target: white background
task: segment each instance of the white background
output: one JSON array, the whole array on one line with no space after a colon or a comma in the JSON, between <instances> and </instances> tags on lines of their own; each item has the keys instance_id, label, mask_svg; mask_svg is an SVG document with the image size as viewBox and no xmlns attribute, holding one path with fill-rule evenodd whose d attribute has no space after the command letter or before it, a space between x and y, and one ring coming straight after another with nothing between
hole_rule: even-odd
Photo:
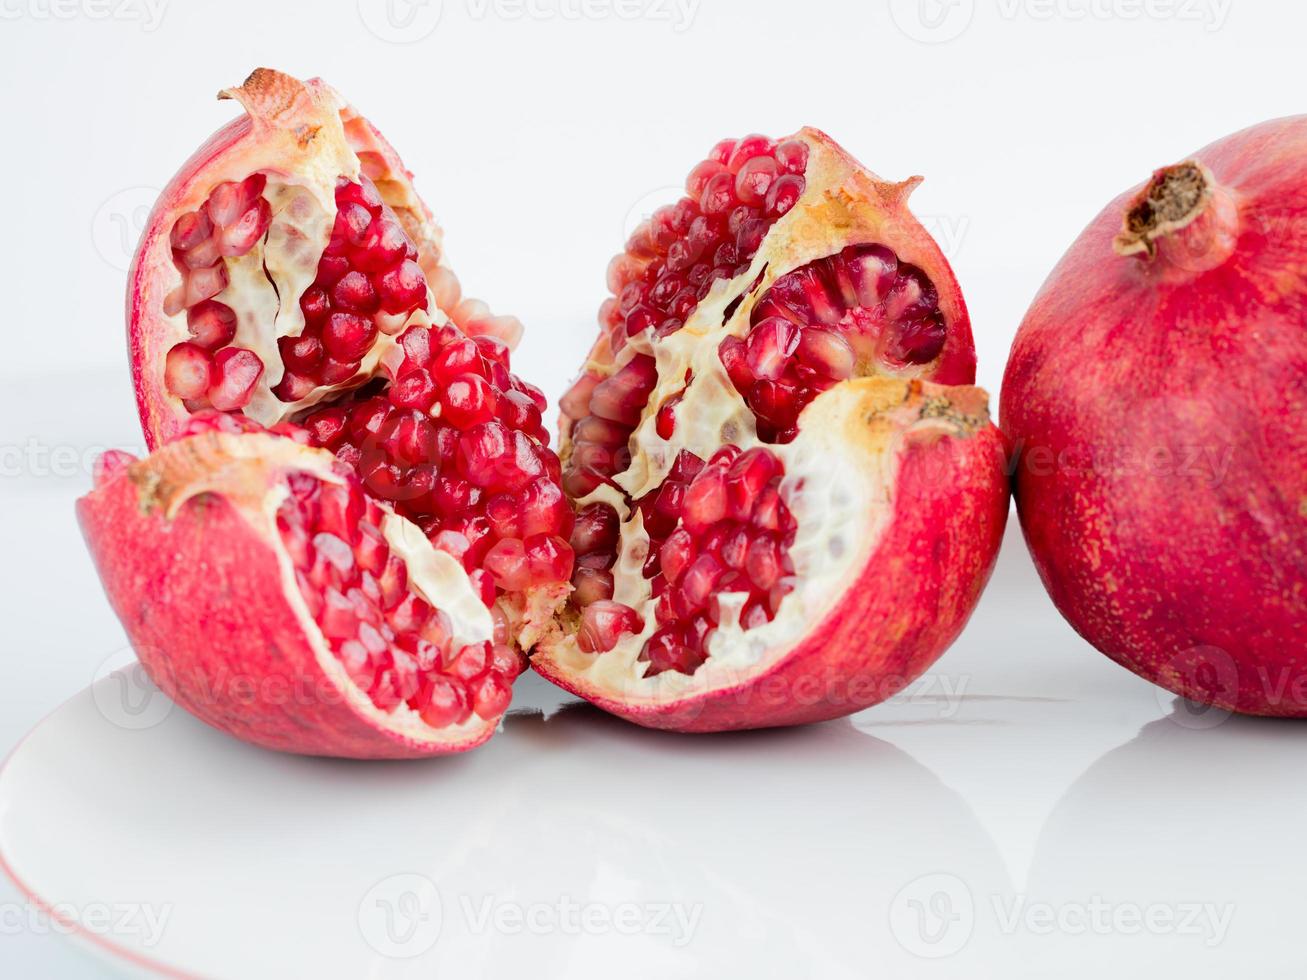
<instances>
[{"instance_id":1,"label":"white background","mask_svg":"<svg viewBox=\"0 0 1307 980\"><path fill-rule=\"evenodd\" d=\"M606 263L637 218L671 196L690 166L720 137L758 131L780 136L806 124L823 128L883 177L926 176L912 203L949 254L970 306L980 360L979 381L996 396L1005 357L1024 310L1062 250L1107 201L1154 169L1255 121L1302 111L1307 6L1275 0L932 0L782 3L747 0L445 0L409 8L403 0L311 3L108 0L0 0L0 71L4 152L0 157L0 556L5 659L0 664L0 749L4 749L123 650L122 634L100 593L73 523L72 502L90 483L81 460L101 445L139 446L127 373L121 315L125 266L151 198L196 146L234 112L212 96L259 64L326 78L380 126L416 174L419 189L446 228L448 252L468 291L525 320L528 331L514 365L556 399L591 341ZM1109 707L1119 698L1163 716L1148 686L1099 660L1057 622L1029 572L1019 539L1009 537L1004 559L1015 585L986 601L964 653L986 691L1041 676L1054 685L1083 670L1101 709L1129 729L1136 716ZM0 974L99 975L58 941L22 932L0 934ZM1019 864L1057 792L1049 788L1024 815L959 787L1012 864ZM1010 643L1004 630L1023 617L1046 617L1045 647ZM986 741L957 728L949 757L959 772ZM1064 786L1097 755L1088 751L1045 775ZM1029 736L1045 740L1058 722L1046 715ZM1273 949L1263 966L1285 965Z\"/></svg>"}]
</instances>

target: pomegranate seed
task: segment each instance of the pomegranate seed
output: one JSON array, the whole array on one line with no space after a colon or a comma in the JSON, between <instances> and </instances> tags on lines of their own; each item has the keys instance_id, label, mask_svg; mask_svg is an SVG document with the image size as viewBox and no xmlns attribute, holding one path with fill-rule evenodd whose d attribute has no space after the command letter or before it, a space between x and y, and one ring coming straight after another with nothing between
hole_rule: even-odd
<instances>
[{"instance_id":1,"label":"pomegranate seed","mask_svg":"<svg viewBox=\"0 0 1307 980\"><path fill-rule=\"evenodd\" d=\"M657 382L657 370L653 356L639 354L610 377L597 385L592 394L589 407L592 414L633 427L639 422L649 394Z\"/></svg>"},{"instance_id":2,"label":"pomegranate seed","mask_svg":"<svg viewBox=\"0 0 1307 980\"><path fill-rule=\"evenodd\" d=\"M793 322L779 317L771 317L754 326L745 341L746 362L752 375L758 379L778 380L783 374L789 359L798 347L800 330Z\"/></svg>"},{"instance_id":3,"label":"pomegranate seed","mask_svg":"<svg viewBox=\"0 0 1307 980\"><path fill-rule=\"evenodd\" d=\"M748 575L759 590L769 590L776 582L780 575L781 558L779 546L774 538L764 534L754 539L749 545L745 566Z\"/></svg>"},{"instance_id":4,"label":"pomegranate seed","mask_svg":"<svg viewBox=\"0 0 1307 980\"><path fill-rule=\"evenodd\" d=\"M230 257L245 256L264 235L271 221L271 211L269 203L260 197L256 202L234 221L229 223L223 223L219 237L219 247L222 255Z\"/></svg>"},{"instance_id":5,"label":"pomegranate seed","mask_svg":"<svg viewBox=\"0 0 1307 980\"><path fill-rule=\"evenodd\" d=\"M637 612L629 606L609 600L600 600L587 605L583 611L577 641L581 650L587 653L607 652L615 647L623 634L637 633L643 630L644 622Z\"/></svg>"},{"instance_id":6,"label":"pomegranate seed","mask_svg":"<svg viewBox=\"0 0 1307 980\"><path fill-rule=\"evenodd\" d=\"M523 542L517 539L501 539L492 546L483 561L484 569L493 576L498 587L507 591L524 591L532 582L532 576Z\"/></svg>"},{"instance_id":7,"label":"pomegranate seed","mask_svg":"<svg viewBox=\"0 0 1307 980\"><path fill-rule=\"evenodd\" d=\"M606 570L578 566L573 575L572 582L574 589L572 599L578 607L583 608L597 601L612 599L614 592L614 579L612 573Z\"/></svg>"},{"instance_id":8,"label":"pomegranate seed","mask_svg":"<svg viewBox=\"0 0 1307 980\"><path fill-rule=\"evenodd\" d=\"M398 406L427 412L436 401L438 392L437 386L426 370L418 369L408 373L393 384L388 394L391 401Z\"/></svg>"},{"instance_id":9,"label":"pomegranate seed","mask_svg":"<svg viewBox=\"0 0 1307 980\"><path fill-rule=\"evenodd\" d=\"M442 728L463 722L471 713L470 701L466 690L462 684L448 677L437 676L428 678L418 696L419 713L425 723L434 728Z\"/></svg>"},{"instance_id":10,"label":"pomegranate seed","mask_svg":"<svg viewBox=\"0 0 1307 980\"><path fill-rule=\"evenodd\" d=\"M659 631L647 642L640 658L648 661L649 666L646 670L646 676L654 676L669 670L690 674L701 665L705 657L699 652L688 647L681 636L671 632Z\"/></svg>"},{"instance_id":11,"label":"pomegranate seed","mask_svg":"<svg viewBox=\"0 0 1307 980\"><path fill-rule=\"evenodd\" d=\"M410 241L396 221L388 217L379 217L372 222L363 236L356 251L352 255L353 260L358 268L368 272L378 272L402 261L406 256Z\"/></svg>"},{"instance_id":12,"label":"pomegranate seed","mask_svg":"<svg viewBox=\"0 0 1307 980\"><path fill-rule=\"evenodd\" d=\"M768 157L776 150L776 143L764 135L752 134L740 140L726 162L727 167L734 173L738 173L747 162L756 157Z\"/></svg>"},{"instance_id":13,"label":"pomegranate seed","mask_svg":"<svg viewBox=\"0 0 1307 980\"><path fill-rule=\"evenodd\" d=\"M206 350L212 351L228 345L235 337L237 326L236 314L226 305L216 301L208 300L194 306L187 310L188 328L196 344Z\"/></svg>"},{"instance_id":14,"label":"pomegranate seed","mask_svg":"<svg viewBox=\"0 0 1307 980\"><path fill-rule=\"evenodd\" d=\"M825 377L835 381L847 379L854 374L855 356L851 346L840 334L814 327L802 330L797 350L797 356L800 361Z\"/></svg>"},{"instance_id":15,"label":"pomegranate seed","mask_svg":"<svg viewBox=\"0 0 1307 980\"><path fill-rule=\"evenodd\" d=\"M363 314L370 314L379 308L379 299L371 282L363 272L353 269L335 283L331 290L331 298L334 304L338 308Z\"/></svg>"},{"instance_id":16,"label":"pomegranate seed","mask_svg":"<svg viewBox=\"0 0 1307 980\"><path fill-rule=\"evenodd\" d=\"M574 558L572 549L564 539L555 535L537 534L526 538L524 544L530 577L536 585L568 580L571 576Z\"/></svg>"},{"instance_id":17,"label":"pomegranate seed","mask_svg":"<svg viewBox=\"0 0 1307 980\"><path fill-rule=\"evenodd\" d=\"M228 278L226 268L223 264L215 264L205 268L193 268L186 275L183 305L188 308L207 300L223 291L228 286Z\"/></svg>"},{"instance_id":18,"label":"pomegranate seed","mask_svg":"<svg viewBox=\"0 0 1307 980\"><path fill-rule=\"evenodd\" d=\"M211 375L209 358L204 349L194 343L179 343L168 352L165 364L165 385L172 394L182 399L199 399L205 396L211 384Z\"/></svg>"},{"instance_id":19,"label":"pomegranate seed","mask_svg":"<svg viewBox=\"0 0 1307 980\"><path fill-rule=\"evenodd\" d=\"M450 381L440 396L442 416L455 426L461 429L491 420L495 416L497 401L494 389L484 378L474 374L462 374Z\"/></svg>"},{"instance_id":20,"label":"pomegranate seed","mask_svg":"<svg viewBox=\"0 0 1307 980\"><path fill-rule=\"evenodd\" d=\"M732 173L722 172L712 177L705 186L699 201L703 214L713 218L726 215L739 203L735 191L735 179Z\"/></svg>"},{"instance_id":21,"label":"pomegranate seed","mask_svg":"<svg viewBox=\"0 0 1307 980\"><path fill-rule=\"evenodd\" d=\"M256 354L246 349L229 347L221 350L214 356L212 363L212 383L208 391L209 399L214 408L223 411L234 411L245 407L253 396L254 389L263 372L263 364Z\"/></svg>"},{"instance_id":22,"label":"pomegranate seed","mask_svg":"<svg viewBox=\"0 0 1307 980\"><path fill-rule=\"evenodd\" d=\"M695 557L696 551L694 540L683 527L674 531L664 542L658 554L662 572L669 582L675 583Z\"/></svg>"},{"instance_id":23,"label":"pomegranate seed","mask_svg":"<svg viewBox=\"0 0 1307 980\"><path fill-rule=\"evenodd\" d=\"M401 314L425 306L427 298L427 284L419 264L409 259L405 259L398 266L383 273L377 280L377 290L381 309L387 314Z\"/></svg>"},{"instance_id":24,"label":"pomegranate seed","mask_svg":"<svg viewBox=\"0 0 1307 980\"><path fill-rule=\"evenodd\" d=\"M491 720L500 716L507 710L511 700L511 692L503 677L498 672L490 671L470 683L469 688L474 712L483 720Z\"/></svg>"},{"instance_id":25,"label":"pomegranate seed","mask_svg":"<svg viewBox=\"0 0 1307 980\"><path fill-rule=\"evenodd\" d=\"M724 517L727 511L727 496L724 471L720 468L713 466L704 469L685 490L683 519L687 528L693 533L704 530Z\"/></svg>"},{"instance_id":26,"label":"pomegranate seed","mask_svg":"<svg viewBox=\"0 0 1307 980\"><path fill-rule=\"evenodd\" d=\"M903 363L926 364L938 357L944 346L947 336L947 329L940 314L937 310L925 317L900 324L899 330L887 352L888 356Z\"/></svg>"},{"instance_id":27,"label":"pomegranate seed","mask_svg":"<svg viewBox=\"0 0 1307 980\"><path fill-rule=\"evenodd\" d=\"M696 165L687 178L686 185L687 194L694 200L700 200L707 185L712 178L726 170L725 166L717 160L707 159Z\"/></svg>"},{"instance_id":28,"label":"pomegranate seed","mask_svg":"<svg viewBox=\"0 0 1307 980\"><path fill-rule=\"evenodd\" d=\"M755 206L763 203L772 184L777 179L778 169L776 161L769 156L755 156L743 164L736 175L735 184L735 194L742 203Z\"/></svg>"},{"instance_id":29,"label":"pomegranate seed","mask_svg":"<svg viewBox=\"0 0 1307 980\"><path fill-rule=\"evenodd\" d=\"M201 211L183 213L176 221L170 233L170 243L173 249L184 252L195 248L209 239L213 231L213 225L207 214Z\"/></svg>"},{"instance_id":30,"label":"pomegranate seed","mask_svg":"<svg viewBox=\"0 0 1307 980\"><path fill-rule=\"evenodd\" d=\"M775 220L789 212L802 196L807 184L804 178L790 174L785 174L774 181L770 186L765 197L764 210L765 217Z\"/></svg>"},{"instance_id":31,"label":"pomegranate seed","mask_svg":"<svg viewBox=\"0 0 1307 980\"><path fill-rule=\"evenodd\" d=\"M571 544L577 554L614 551L618 541L619 530L617 512L607 503L593 503L585 506L578 512L571 538Z\"/></svg>"},{"instance_id":32,"label":"pomegranate seed","mask_svg":"<svg viewBox=\"0 0 1307 980\"><path fill-rule=\"evenodd\" d=\"M776 147L774 155L779 167L788 175L799 175L805 172L809 155L809 149L806 143L799 140L788 140L781 143Z\"/></svg>"},{"instance_id":33,"label":"pomegranate seed","mask_svg":"<svg viewBox=\"0 0 1307 980\"><path fill-rule=\"evenodd\" d=\"M360 315L343 312L330 314L323 329L322 339L324 347L330 356L340 362L357 362L367 353L376 337L377 329L372 321Z\"/></svg>"}]
</instances>

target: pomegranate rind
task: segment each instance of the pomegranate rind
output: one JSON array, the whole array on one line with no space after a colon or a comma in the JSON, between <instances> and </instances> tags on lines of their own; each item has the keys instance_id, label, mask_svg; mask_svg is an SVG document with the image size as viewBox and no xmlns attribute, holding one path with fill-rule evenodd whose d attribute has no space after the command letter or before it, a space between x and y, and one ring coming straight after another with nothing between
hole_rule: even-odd
<instances>
[{"instance_id":1,"label":"pomegranate rind","mask_svg":"<svg viewBox=\"0 0 1307 980\"><path fill-rule=\"evenodd\" d=\"M180 439L145 459L122 466L76 505L80 526L110 602L145 670L165 695L210 726L258 746L298 754L365 759L418 758L466 751L490 739L498 722L473 715L463 724L435 730L415 717L382 713L349 679L299 599L289 561L278 541L272 516L285 475L293 468L332 480L332 455L276 436L210 433Z\"/></svg>"},{"instance_id":2,"label":"pomegranate rind","mask_svg":"<svg viewBox=\"0 0 1307 980\"><path fill-rule=\"evenodd\" d=\"M799 447L807 430L843 447L844 459L876 480L885 480L886 498L863 500L864 525L842 536L859 548L848 564L853 571L808 624L798 642L764 651L753 668L718 668L711 656L692 678L670 675L617 682L594 667L602 659L579 654L573 637L561 636L537 649L531 665L557 685L625 719L647 727L687 732L707 732L793 725L840 717L885 700L919 677L958 636L977 603L996 561L1008 511L1005 441L988 419L985 393L970 387L949 388L922 382L867 378L843 383L819 396L801 416Z\"/></svg>"},{"instance_id":3,"label":"pomegranate rind","mask_svg":"<svg viewBox=\"0 0 1307 980\"><path fill-rule=\"evenodd\" d=\"M1049 595L1076 632L1115 662L1178 696L1223 709L1257 715L1307 717L1307 435L1301 421L1307 414L1307 259L1300 232L1307 222L1307 115L1258 125L1218 141L1190 157L1210 173L1233 210L1210 228L1201 219L1168 229L1128 258L1118 254L1124 218L1139 199L1143 184L1114 199L1071 246L1039 292L1016 336L1002 387L1001 424L1022 458L1015 471L1015 496L1026 542Z\"/></svg>"},{"instance_id":4,"label":"pomegranate rind","mask_svg":"<svg viewBox=\"0 0 1307 980\"><path fill-rule=\"evenodd\" d=\"M411 174L379 131L320 79L301 81L267 68L256 69L241 86L222 91L218 98L239 100L246 113L219 129L191 156L163 190L149 216L128 274L126 320L134 391L147 446L153 448L176 436L191 412L167 387L164 378L165 357L172 346L189 338L184 314L166 315L163 303L181 279L173 263L169 235L178 216L198 209L216 185L264 172L304 188L314 195L325 217L321 239L304 258L316 266L337 208L332 193L337 178L369 176L416 246L433 301L432 318L447 317L471 335L493 335L514 346L523 330L516 318L493 315L484 302L464 297L457 278L444 262L441 230L411 184ZM275 410L281 418L264 417L259 420L269 426L304 407L298 403L276 404L270 390L282 376L272 314L257 317L250 333L237 340L258 353L265 369L256 389L268 415ZM284 310L297 309L298 296L275 297ZM368 362L374 374L384 350L378 349Z\"/></svg>"}]
</instances>

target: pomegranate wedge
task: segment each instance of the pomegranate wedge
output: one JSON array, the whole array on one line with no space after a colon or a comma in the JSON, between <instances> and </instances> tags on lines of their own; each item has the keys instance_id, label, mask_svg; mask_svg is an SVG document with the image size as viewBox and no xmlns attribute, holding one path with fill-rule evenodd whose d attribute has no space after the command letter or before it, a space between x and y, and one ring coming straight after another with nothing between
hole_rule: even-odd
<instances>
[{"instance_id":1,"label":"pomegranate wedge","mask_svg":"<svg viewBox=\"0 0 1307 980\"><path fill-rule=\"evenodd\" d=\"M254 744L289 752L360 758L416 757L463 751L488 739L509 703L511 682L521 670L521 657L496 636L496 620L458 560L432 546L420 529L365 492L356 476L328 452L283 436L200 416L187 434L141 461L113 451L100 461L94 491L78 503L79 520L110 600L147 672L167 695L207 723Z\"/></svg>"},{"instance_id":2,"label":"pomegranate wedge","mask_svg":"<svg viewBox=\"0 0 1307 980\"><path fill-rule=\"evenodd\" d=\"M258 69L240 86L222 91L220 98L237 100L246 113L212 135L168 184L151 213L129 274L128 329L138 408L150 447L176 435L191 412L208 408L242 412L268 427L384 373L382 364L407 326L453 324L469 335L495 337L512 347L522 330L516 318L493 316L483 302L463 298L456 278L443 263L440 232L398 156L373 125L319 79L303 82L269 69Z\"/></svg>"},{"instance_id":3,"label":"pomegranate wedge","mask_svg":"<svg viewBox=\"0 0 1307 980\"><path fill-rule=\"evenodd\" d=\"M720 142L687 178L685 198L654 213L610 265L600 333L578 380L562 400L563 486L577 504L570 620L534 654L535 668L562 686L640 724L691 731L771 726L835 717L880 701L919 675L957 635L979 596L995 558L1008 506L1001 439L989 422L984 393L965 386L974 381L975 356L965 305L947 261L905 206L916 179L896 184L879 180L819 131L807 129L783 141L754 136Z\"/></svg>"}]
</instances>

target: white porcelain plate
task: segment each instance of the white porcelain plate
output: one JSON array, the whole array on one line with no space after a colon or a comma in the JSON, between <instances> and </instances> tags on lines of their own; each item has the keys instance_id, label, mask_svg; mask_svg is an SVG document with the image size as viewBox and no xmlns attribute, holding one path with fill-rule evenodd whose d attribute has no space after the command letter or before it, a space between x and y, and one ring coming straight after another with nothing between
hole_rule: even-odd
<instances>
[{"instance_id":1,"label":"white porcelain plate","mask_svg":"<svg viewBox=\"0 0 1307 980\"><path fill-rule=\"evenodd\" d=\"M463 756L412 763L352 763L276 755L231 740L138 686L132 670L105 677L38 725L0 771L0 858L23 892L121 970L237 978L336 977L746 977L1225 976L1302 965L1305 782L1303 726L1192 713L1083 647L1055 617L1025 567L1008 563L967 636L911 693L845 721L786 731L695 738L643 731L570 700L534 676L522 679L503 729L487 746Z\"/></svg>"}]
</instances>

